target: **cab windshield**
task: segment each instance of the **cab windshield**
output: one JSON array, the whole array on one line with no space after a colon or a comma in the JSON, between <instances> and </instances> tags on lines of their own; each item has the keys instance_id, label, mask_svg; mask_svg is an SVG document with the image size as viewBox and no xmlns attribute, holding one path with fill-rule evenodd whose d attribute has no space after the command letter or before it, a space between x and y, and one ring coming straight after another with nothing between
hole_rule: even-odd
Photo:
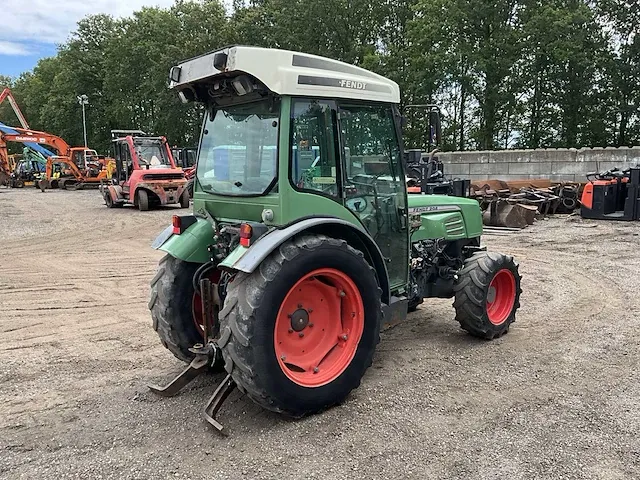
<instances>
[{"instance_id":1,"label":"cab windshield","mask_svg":"<svg viewBox=\"0 0 640 480\"><path fill-rule=\"evenodd\" d=\"M249 196L266 194L275 183L277 168L278 129L280 110L280 102L266 99L258 102L218 108L213 115L208 115L203 132L198 160L197 175L200 184L205 192L223 195Z\"/></svg>"},{"instance_id":2,"label":"cab windshield","mask_svg":"<svg viewBox=\"0 0 640 480\"><path fill-rule=\"evenodd\" d=\"M146 167L148 166L157 168L161 168L165 167L170 168L170 163L165 146L159 140L135 140L135 149L137 157L141 167Z\"/></svg>"}]
</instances>

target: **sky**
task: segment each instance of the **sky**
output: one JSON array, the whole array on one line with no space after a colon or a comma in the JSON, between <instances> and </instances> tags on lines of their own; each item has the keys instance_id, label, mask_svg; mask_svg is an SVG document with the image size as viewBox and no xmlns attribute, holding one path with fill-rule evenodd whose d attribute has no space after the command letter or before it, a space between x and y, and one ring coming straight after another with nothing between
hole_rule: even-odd
<instances>
[{"instance_id":1,"label":"sky","mask_svg":"<svg viewBox=\"0 0 640 480\"><path fill-rule=\"evenodd\" d=\"M57 45L65 42L73 31L78 20L89 14L105 13L118 17L128 16L145 6L169 7L175 0L3 0L0 15L0 74L16 77L21 73L32 69L39 59L55 54Z\"/></svg>"}]
</instances>

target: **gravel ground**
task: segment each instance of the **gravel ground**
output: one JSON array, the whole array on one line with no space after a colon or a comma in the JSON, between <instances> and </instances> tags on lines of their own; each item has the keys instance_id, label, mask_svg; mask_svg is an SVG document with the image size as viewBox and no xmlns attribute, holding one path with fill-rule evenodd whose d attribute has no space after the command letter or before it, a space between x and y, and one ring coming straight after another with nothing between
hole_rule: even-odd
<instances>
[{"instance_id":1,"label":"gravel ground","mask_svg":"<svg viewBox=\"0 0 640 480\"><path fill-rule=\"evenodd\" d=\"M231 436L221 438L202 421L201 410L221 376L200 377L183 394L168 400L149 394L144 384L169 379L183 367L159 344L147 309L148 285L161 254L150 249L151 240L169 223L174 208L142 213L130 208L107 210L97 193L0 189L0 376L0 478L152 479L393 478L623 479L640 478L639 342L640 224L585 221L573 216L546 220L516 234L484 238L490 248L515 255L521 263L524 290L517 322L506 336L493 342L475 341L457 327L450 301L429 300L402 325L383 333L376 357L362 384L342 406L296 422L262 410L234 392L219 415Z\"/></svg>"}]
</instances>

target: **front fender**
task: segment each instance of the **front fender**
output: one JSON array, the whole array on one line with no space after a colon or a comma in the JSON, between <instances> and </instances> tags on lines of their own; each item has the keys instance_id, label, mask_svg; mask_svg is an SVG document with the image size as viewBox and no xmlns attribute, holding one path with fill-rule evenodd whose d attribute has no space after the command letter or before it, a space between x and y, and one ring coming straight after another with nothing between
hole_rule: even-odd
<instances>
[{"instance_id":1,"label":"front fender","mask_svg":"<svg viewBox=\"0 0 640 480\"><path fill-rule=\"evenodd\" d=\"M239 246L219 264L219 267L250 273L254 271L266 257L280 245L296 235L306 231L344 238L349 244L353 243L349 240L357 237L360 244L351 246L360 249L365 249L364 253L376 271L379 283L383 293L382 297L386 304L389 298L389 280L384 258L376 243L365 230L347 221L333 217L315 217L301 220L283 228L273 229L261 237L249 248ZM341 233L348 232L353 235L341 235Z\"/></svg>"},{"instance_id":2,"label":"front fender","mask_svg":"<svg viewBox=\"0 0 640 480\"><path fill-rule=\"evenodd\" d=\"M152 247L165 252L183 261L198 263L207 263L210 259L210 254L207 248L213 240L214 232L212 225L206 219L198 218L196 222L179 235L172 234L172 226L167 227L157 238Z\"/></svg>"}]
</instances>

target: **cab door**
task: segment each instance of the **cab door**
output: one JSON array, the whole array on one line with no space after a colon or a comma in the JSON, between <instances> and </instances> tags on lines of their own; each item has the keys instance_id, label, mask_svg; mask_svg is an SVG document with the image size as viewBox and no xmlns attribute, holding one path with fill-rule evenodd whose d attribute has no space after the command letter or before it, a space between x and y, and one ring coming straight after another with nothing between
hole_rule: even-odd
<instances>
[{"instance_id":1,"label":"cab door","mask_svg":"<svg viewBox=\"0 0 640 480\"><path fill-rule=\"evenodd\" d=\"M407 223L407 197L406 182L401 163L401 149L392 106L387 104L375 104L347 103L343 101L338 106L338 120L342 166L343 204L358 217L378 245L386 261L391 289L406 286L408 279L408 263L409 235Z\"/></svg>"}]
</instances>

